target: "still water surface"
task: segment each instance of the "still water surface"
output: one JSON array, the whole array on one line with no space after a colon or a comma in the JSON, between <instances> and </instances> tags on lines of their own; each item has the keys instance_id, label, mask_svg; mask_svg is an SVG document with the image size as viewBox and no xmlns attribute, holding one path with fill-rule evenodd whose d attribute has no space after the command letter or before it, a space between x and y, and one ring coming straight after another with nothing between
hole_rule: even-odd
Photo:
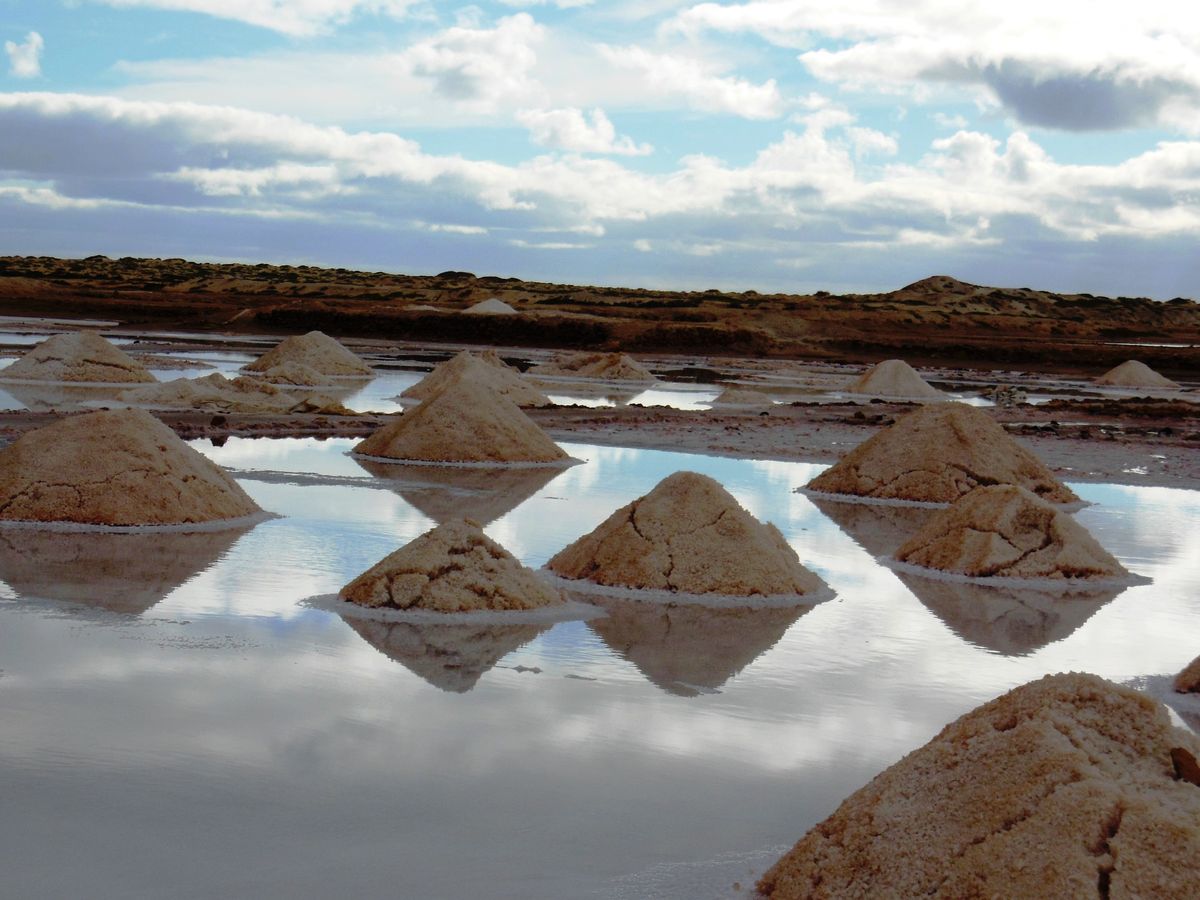
<instances>
[{"instance_id":1,"label":"still water surface","mask_svg":"<svg viewBox=\"0 0 1200 900\"><path fill-rule=\"evenodd\" d=\"M1195 625L1200 608L1200 492L1073 483L1090 505L1077 516L1107 548L1154 584L1096 598L1051 601L900 577L873 559L914 527L910 513L815 503L792 491L822 467L566 444L585 463L570 469L481 478L478 472L363 465L346 455L351 440L230 440L222 447L194 446L227 467L263 507L280 515L246 532L208 535L74 536L0 531L0 823L0 870L10 897L728 897L848 794L959 715L1010 687L1050 672L1079 668L1119 680L1176 671L1198 653ZM524 562L535 566L674 470L711 474L756 515L777 523L799 554L839 595L813 608L736 613L623 604L596 621L499 628L387 627L304 606L304 598L332 592L391 550L451 515L470 514Z\"/></svg>"}]
</instances>

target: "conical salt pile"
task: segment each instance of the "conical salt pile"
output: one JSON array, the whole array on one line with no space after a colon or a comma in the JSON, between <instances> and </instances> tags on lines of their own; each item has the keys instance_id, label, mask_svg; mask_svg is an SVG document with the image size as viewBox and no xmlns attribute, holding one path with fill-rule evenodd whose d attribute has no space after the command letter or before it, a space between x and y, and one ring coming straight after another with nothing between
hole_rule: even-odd
<instances>
[{"instance_id":1,"label":"conical salt pile","mask_svg":"<svg viewBox=\"0 0 1200 900\"><path fill-rule=\"evenodd\" d=\"M1111 578L1129 576L1129 572L1069 515L1015 484L978 487L945 509L938 510L914 536L896 550L895 559L909 564L969 577L1054 578Z\"/></svg>"},{"instance_id":2,"label":"conical salt pile","mask_svg":"<svg viewBox=\"0 0 1200 900\"><path fill-rule=\"evenodd\" d=\"M1131 897L1178 898L1200 896L1200 787L1174 777L1173 756L1200 754L1200 740L1171 724L1166 709L1143 694L1087 674L1059 674L1020 687L962 716L925 745L876 777L813 829L760 880L757 890L772 900L819 897Z\"/></svg>"},{"instance_id":3,"label":"conical salt pile","mask_svg":"<svg viewBox=\"0 0 1200 900\"><path fill-rule=\"evenodd\" d=\"M1174 684L1175 690L1181 693L1200 693L1200 657L1196 657L1176 678Z\"/></svg>"},{"instance_id":4,"label":"conical salt pile","mask_svg":"<svg viewBox=\"0 0 1200 900\"><path fill-rule=\"evenodd\" d=\"M1179 384L1161 375L1140 361L1128 360L1095 379L1097 384L1120 387L1137 388L1148 388L1171 389L1178 388Z\"/></svg>"},{"instance_id":5,"label":"conical salt pile","mask_svg":"<svg viewBox=\"0 0 1200 900\"><path fill-rule=\"evenodd\" d=\"M99 412L68 418L23 435L0 453L0 519L16 521L63 522L113 526L197 524L245 517L262 511L229 475L181 440L171 430L145 411L129 409Z\"/></svg>"},{"instance_id":6,"label":"conical salt pile","mask_svg":"<svg viewBox=\"0 0 1200 900\"><path fill-rule=\"evenodd\" d=\"M856 379L847 387L846 392L881 397L889 397L909 399L945 399L947 395L929 385L905 360L891 359L878 363Z\"/></svg>"},{"instance_id":7,"label":"conical salt pile","mask_svg":"<svg viewBox=\"0 0 1200 900\"><path fill-rule=\"evenodd\" d=\"M296 362L286 362L271 367L258 373L263 380L276 384L303 387L326 386L330 384L331 377L320 372L308 365Z\"/></svg>"},{"instance_id":8,"label":"conical salt pile","mask_svg":"<svg viewBox=\"0 0 1200 900\"><path fill-rule=\"evenodd\" d=\"M520 407L544 407L554 405L551 400L522 379L516 371L502 362L496 363L473 355L466 350L451 359L438 365L424 379L405 390L401 396L406 398L424 400L452 383L468 380L484 385L508 399Z\"/></svg>"},{"instance_id":9,"label":"conical salt pile","mask_svg":"<svg viewBox=\"0 0 1200 900\"><path fill-rule=\"evenodd\" d=\"M651 382L657 380L652 373L626 354L614 353L570 353L559 355L549 362L530 368L527 374L534 376L548 376L558 378L573 377L613 381L626 381Z\"/></svg>"},{"instance_id":10,"label":"conical salt pile","mask_svg":"<svg viewBox=\"0 0 1200 900\"><path fill-rule=\"evenodd\" d=\"M463 313L470 315L513 315L517 312L513 307L497 298L490 298L463 310Z\"/></svg>"},{"instance_id":11,"label":"conical salt pile","mask_svg":"<svg viewBox=\"0 0 1200 900\"><path fill-rule=\"evenodd\" d=\"M373 375L372 370L368 364L337 341L319 331L312 331L304 335L288 337L256 360L246 365L243 370L251 372L264 372L286 363L300 363L324 375L343 377L360 377Z\"/></svg>"},{"instance_id":12,"label":"conical salt pile","mask_svg":"<svg viewBox=\"0 0 1200 900\"><path fill-rule=\"evenodd\" d=\"M151 383L156 380L141 363L133 359L100 335L93 332L78 332L56 335L38 344L17 361L0 373L2 379L91 383Z\"/></svg>"},{"instance_id":13,"label":"conical salt pile","mask_svg":"<svg viewBox=\"0 0 1200 900\"><path fill-rule=\"evenodd\" d=\"M650 493L621 508L591 532L552 557L547 566L558 575L613 587L741 596L811 594L824 586L822 580L802 566L796 554L774 525L761 523L738 504L735 498L713 479L693 472L678 472L661 481Z\"/></svg>"},{"instance_id":14,"label":"conical salt pile","mask_svg":"<svg viewBox=\"0 0 1200 900\"><path fill-rule=\"evenodd\" d=\"M425 610L445 613L528 610L564 603L564 596L486 535L469 519L438 526L392 553L344 587L340 593L342 599L362 606Z\"/></svg>"},{"instance_id":15,"label":"conical salt pile","mask_svg":"<svg viewBox=\"0 0 1200 900\"><path fill-rule=\"evenodd\" d=\"M959 403L928 405L901 418L851 451L839 462L806 485L812 491L884 500L950 503L977 486L989 484L1015 484L1026 488L1044 499L1056 503L1078 503L1078 497L1054 477L1048 468L1006 433L987 412Z\"/></svg>"},{"instance_id":16,"label":"conical salt pile","mask_svg":"<svg viewBox=\"0 0 1200 900\"><path fill-rule=\"evenodd\" d=\"M389 459L449 463L489 464L502 465L511 463L562 464L571 459L548 436L513 403L481 384L464 381L449 386L429 398L414 410L396 417L353 448L356 454Z\"/></svg>"},{"instance_id":17,"label":"conical salt pile","mask_svg":"<svg viewBox=\"0 0 1200 900\"><path fill-rule=\"evenodd\" d=\"M765 393L751 389L729 386L724 389L712 402L712 407L768 408L774 405L770 396Z\"/></svg>"}]
</instances>

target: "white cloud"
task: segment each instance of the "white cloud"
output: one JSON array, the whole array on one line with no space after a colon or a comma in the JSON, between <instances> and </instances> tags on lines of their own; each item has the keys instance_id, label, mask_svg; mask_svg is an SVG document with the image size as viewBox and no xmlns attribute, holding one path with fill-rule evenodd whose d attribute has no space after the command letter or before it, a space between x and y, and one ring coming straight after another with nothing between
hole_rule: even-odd
<instances>
[{"instance_id":1,"label":"white cloud","mask_svg":"<svg viewBox=\"0 0 1200 900\"><path fill-rule=\"evenodd\" d=\"M4 48L9 60L10 73L15 77L26 79L38 77L41 73L41 58L44 47L44 41L41 35L36 31L32 31L27 34L24 42L19 44L12 41L5 41Z\"/></svg>"},{"instance_id":2,"label":"white cloud","mask_svg":"<svg viewBox=\"0 0 1200 900\"><path fill-rule=\"evenodd\" d=\"M348 21L357 14L374 14L400 18L405 16L419 0L92 0L120 8L148 8L173 11L200 13L224 19L233 20L299 37L313 36Z\"/></svg>"},{"instance_id":3,"label":"white cloud","mask_svg":"<svg viewBox=\"0 0 1200 900\"><path fill-rule=\"evenodd\" d=\"M504 5L512 7L524 8L538 6L554 6L560 9L567 9L584 7L592 4L595 0L500 0Z\"/></svg>"},{"instance_id":4,"label":"white cloud","mask_svg":"<svg viewBox=\"0 0 1200 900\"><path fill-rule=\"evenodd\" d=\"M517 120L529 130L533 141L542 146L576 152L633 156L648 155L654 151L650 144L638 144L628 136L617 137L615 127L601 108L593 109L590 114L590 123L584 111L574 108L547 110L522 110L517 113Z\"/></svg>"}]
</instances>

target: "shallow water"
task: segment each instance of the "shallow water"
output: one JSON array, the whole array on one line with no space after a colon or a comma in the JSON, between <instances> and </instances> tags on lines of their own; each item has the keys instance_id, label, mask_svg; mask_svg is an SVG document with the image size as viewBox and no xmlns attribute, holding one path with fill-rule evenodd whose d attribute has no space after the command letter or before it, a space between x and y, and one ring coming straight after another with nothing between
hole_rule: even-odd
<instances>
[{"instance_id":1,"label":"shallow water","mask_svg":"<svg viewBox=\"0 0 1200 900\"><path fill-rule=\"evenodd\" d=\"M278 518L231 536L88 536L0 532L0 798L0 868L8 896L173 897L729 897L848 794L959 715L1010 687L1049 672L1079 668L1120 680L1176 671L1197 653L1194 624L1200 609L1200 492L1073 483L1090 505L1077 517L1130 568L1156 581L1118 594L1058 603L902 578L873 560L915 526L911 511L816 504L793 491L822 467L565 444L584 464L559 472L521 472L493 478L421 467L364 467L346 454L352 440L229 440L223 447L194 446L234 471L249 492ZM300 603L331 591L436 521L466 513L528 564L537 565L616 509L681 467L713 475L756 515L772 521L839 596L812 608L738 613L616 604L598 621L483 629L375 627Z\"/></svg>"}]
</instances>

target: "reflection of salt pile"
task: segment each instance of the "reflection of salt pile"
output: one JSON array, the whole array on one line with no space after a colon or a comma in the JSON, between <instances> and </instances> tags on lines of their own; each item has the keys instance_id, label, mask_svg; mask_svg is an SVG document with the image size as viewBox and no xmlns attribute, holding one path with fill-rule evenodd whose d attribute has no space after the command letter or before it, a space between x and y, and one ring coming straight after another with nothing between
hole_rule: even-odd
<instances>
[{"instance_id":1,"label":"reflection of salt pile","mask_svg":"<svg viewBox=\"0 0 1200 900\"><path fill-rule=\"evenodd\" d=\"M810 594L823 587L823 582L800 564L798 557L774 525L756 521L717 481L694 472L678 472L661 481L650 493L621 508L599 526L554 556L546 565L558 575L612 587L740 596Z\"/></svg>"},{"instance_id":2,"label":"reflection of salt pile","mask_svg":"<svg viewBox=\"0 0 1200 900\"><path fill-rule=\"evenodd\" d=\"M1179 673L1174 682L1174 689L1181 693L1200 693L1200 657L1198 657L1183 670Z\"/></svg>"},{"instance_id":3,"label":"reflection of salt pile","mask_svg":"<svg viewBox=\"0 0 1200 900\"><path fill-rule=\"evenodd\" d=\"M880 362L855 379L847 388L846 392L881 397L890 397L910 399L945 399L946 395L930 385L910 366L904 360L893 359Z\"/></svg>"},{"instance_id":4,"label":"reflection of salt pile","mask_svg":"<svg viewBox=\"0 0 1200 900\"><path fill-rule=\"evenodd\" d=\"M472 315L513 315L517 312L513 307L497 298L490 298L461 311L465 314Z\"/></svg>"},{"instance_id":5,"label":"reflection of salt pile","mask_svg":"<svg viewBox=\"0 0 1200 900\"><path fill-rule=\"evenodd\" d=\"M479 383L464 381L449 386L425 401L414 410L398 416L356 446L354 452L365 456L412 461L502 465L510 463L527 464L563 464L570 458L531 420L512 402Z\"/></svg>"},{"instance_id":6,"label":"reflection of salt pile","mask_svg":"<svg viewBox=\"0 0 1200 900\"><path fill-rule=\"evenodd\" d=\"M1129 360L1112 369L1095 379L1096 384L1120 387L1137 388L1150 388L1171 389L1180 387L1177 383L1161 375L1140 361Z\"/></svg>"},{"instance_id":7,"label":"reflection of salt pile","mask_svg":"<svg viewBox=\"0 0 1200 900\"><path fill-rule=\"evenodd\" d=\"M438 526L395 551L344 587L340 593L342 599L367 607L385 607L405 610L414 609L450 613L487 610L500 611L528 610L564 603L563 596L489 537L473 522L461 520Z\"/></svg>"},{"instance_id":8,"label":"reflection of salt pile","mask_svg":"<svg viewBox=\"0 0 1200 900\"><path fill-rule=\"evenodd\" d=\"M1132 897L1183 897L1200 895L1200 789L1173 777L1172 749L1200 753L1198 739L1171 725L1165 708L1139 693L1087 674L1053 675L1018 688L970 712L847 799L834 814L813 829L760 880L758 889L772 900L818 896L1061 897L1090 895Z\"/></svg>"},{"instance_id":9,"label":"reflection of salt pile","mask_svg":"<svg viewBox=\"0 0 1200 900\"><path fill-rule=\"evenodd\" d=\"M230 528L214 531L183 533L146 532L117 534L97 532L52 532L30 529L0 529L0 577L20 596L71 602L127 614L143 613L198 573L211 567L245 533L245 529Z\"/></svg>"},{"instance_id":10,"label":"reflection of salt pile","mask_svg":"<svg viewBox=\"0 0 1200 900\"><path fill-rule=\"evenodd\" d=\"M770 396L762 392L750 389L728 386L712 402L713 407L767 408L774 405Z\"/></svg>"},{"instance_id":11,"label":"reflection of salt pile","mask_svg":"<svg viewBox=\"0 0 1200 900\"><path fill-rule=\"evenodd\" d=\"M304 335L288 337L256 360L246 365L243 370L251 372L264 372L288 363L300 363L326 376L351 377L365 377L373 374L369 365L337 341L319 331L312 331Z\"/></svg>"},{"instance_id":12,"label":"reflection of salt pile","mask_svg":"<svg viewBox=\"0 0 1200 900\"><path fill-rule=\"evenodd\" d=\"M3 379L63 382L124 383L150 383L156 380L145 367L98 334L90 331L56 335L38 344L0 374Z\"/></svg>"},{"instance_id":13,"label":"reflection of salt pile","mask_svg":"<svg viewBox=\"0 0 1200 900\"><path fill-rule=\"evenodd\" d=\"M652 682L671 694L691 696L714 691L776 644L794 622L812 608L804 606L759 609L737 608L726 609L689 605L664 605L606 598L601 603L609 615L589 622L588 626L614 651L631 662Z\"/></svg>"},{"instance_id":14,"label":"reflection of salt pile","mask_svg":"<svg viewBox=\"0 0 1200 900\"><path fill-rule=\"evenodd\" d=\"M421 466L410 466L399 463L381 463L359 458L357 463L377 478L385 479L401 497L427 517L440 524L453 520L467 518L485 525L507 514L559 476L563 470L556 467L511 468L504 469Z\"/></svg>"},{"instance_id":15,"label":"reflection of salt pile","mask_svg":"<svg viewBox=\"0 0 1200 900\"><path fill-rule=\"evenodd\" d=\"M616 381L652 382L656 380L653 374L626 354L614 353L568 353L557 355L552 361L528 369L528 374L532 376L569 377Z\"/></svg>"},{"instance_id":16,"label":"reflection of salt pile","mask_svg":"<svg viewBox=\"0 0 1200 900\"><path fill-rule=\"evenodd\" d=\"M491 357L478 357L464 350L451 359L435 367L424 379L405 390L400 396L411 399L424 400L451 384L463 381L471 381L485 386L521 407L542 407L554 405L551 400L522 379L517 371L501 361L493 353Z\"/></svg>"},{"instance_id":17,"label":"reflection of salt pile","mask_svg":"<svg viewBox=\"0 0 1200 900\"><path fill-rule=\"evenodd\" d=\"M814 494L810 499L819 510L836 524L856 542L874 557L890 555L922 527L934 513L932 509L909 506L890 506L839 501Z\"/></svg>"},{"instance_id":18,"label":"reflection of salt pile","mask_svg":"<svg viewBox=\"0 0 1200 900\"><path fill-rule=\"evenodd\" d=\"M1075 503L1079 498L1055 478L1048 468L1006 433L987 412L957 402L926 406L909 414L868 439L806 485L812 491L882 500L950 503L979 485L1014 484L1027 488L1044 499L1057 503Z\"/></svg>"},{"instance_id":19,"label":"reflection of salt pile","mask_svg":"<svg viewBox=\"0 0 1200 900\"><path fill-rule=\"evenodd\" d=\"M309 391L287 391L261 380L242 376L230 380L217 373L194 379L179 379L125 391L118 395L119 401L135 406L156 409L192 409L209 411L254 414L259 413L317 413L329 415L349 415L353 412L332 397Z\"/></svg>"},{"instance_id":20,"label":"reflection of salt pile","mask_svg":"<svg viewBox=\"0 0 1200 900\"><path fill-rule=\"evenodd\" d=\"M938 510L916 535L896 550L894 558L907 564L973 578L983 577L1076 579L1128 577L1129 572L1071 517L1023 488L1013 485L996 485L976 488L946 509Z\"/></svg>"},{"instance_id":21,"label":"reflection of salt pile","mask_svg":"<svg viewBox=\"0 0 1200 900\"><path fill-rule=\"evenodd\" d=\"M472 689L482 676L505 656L531 641L551 626L536 624L488 624L372 621L344 615L343 620L366 641L389 658L401 664L435 687L447 692L464 693Z\"/></svg>"},{"instance_id":22,"label":"reflection of salt pile","mask_svg":"<svg viewBox=\"0 0 1200 900\"><path fill-rule=\"evenodd\" d=\"M113 526L197 524L246 517L262 511L230 476L178 438L170 429L142 410L100 411L69 418L27 433L0 452L0 519L15 521L66 522Z\"/></svg>"},{"instance_id":23,"label":"reflection of salt pile","mask_svg":"<svg viewBox=\"0 0 1200 900\"><path fill-rule=\"evenodd\" d=\"M297 362L286 362L270 367L258 373L261 379L275 384L290 385L300 387L325 386L329 385L331 377L320 372L308 365Z\"/></svg>"},{"instance_id":24,"label":"reflection of salt pile","mask_svg":"<svg viewBox=\"0 0 1200 900\"><path fill-rule=\"evenodd\" d=\"M1065 595L1029 590L995 587L980 583L952 582L899 572L898 576L908 590L955 633L969 643L1008 656L1024 656L1054 642L1066 639L1088 621L1095 613L1124 590L1118 587Z\"/></svg>"}]
</instances>

